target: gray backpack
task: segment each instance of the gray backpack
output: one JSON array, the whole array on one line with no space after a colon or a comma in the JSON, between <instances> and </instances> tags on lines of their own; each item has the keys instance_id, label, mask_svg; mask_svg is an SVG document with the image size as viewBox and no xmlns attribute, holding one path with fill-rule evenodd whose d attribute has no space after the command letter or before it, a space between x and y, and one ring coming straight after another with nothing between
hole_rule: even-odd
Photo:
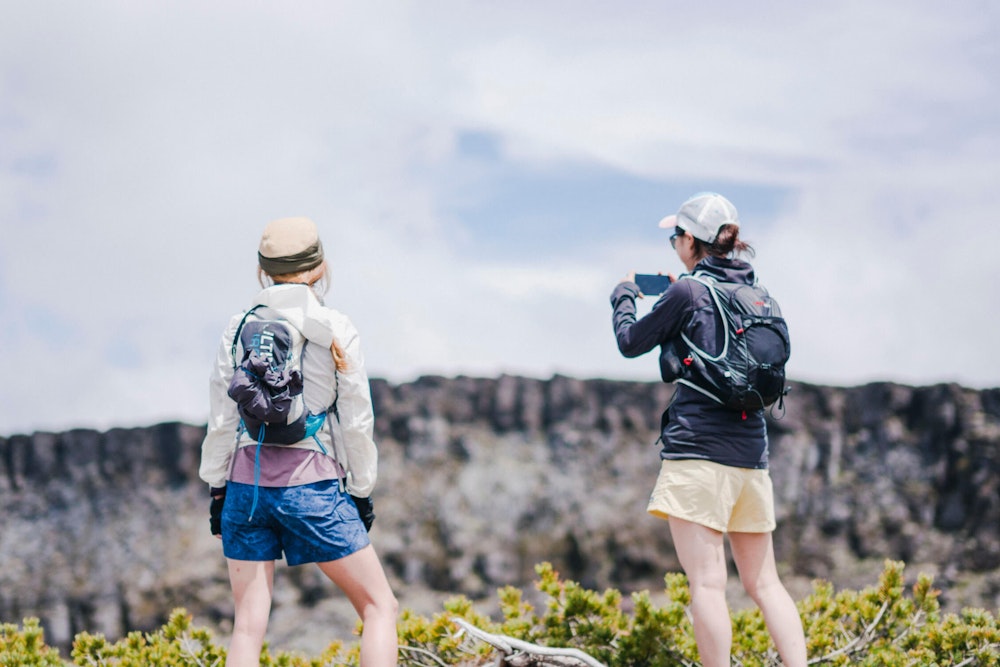
<instances>
[{"instance_id":1,"label":"gray backpack","mask_svg":"<svg viewBox=\"0 0 1000 667\"><path fill-rule=\"evenodd\" d=\"M783 408L783 397L789 390L785 384L785 367L790 355L790 343L787 325L776 302L761 285L718 282L709 275L699 272L680 278L694 280L704 285L709 290L723 326L723 349L717 354L711 354L697 346L684 334L677 340L663 346L660 359L661 375L666 382L675 381L698 391L730 409L744 412L769 406L778 401Z\"/></svg>"},{"instance_id":2,"label":"gray backpack","mask_svg":"<svg viewBox=\"0 0 1000 667\"><path fill-rule=\"evenodd\" d=\"M234 337L231 350L234 372L228 391L229 397L236 401L243 428L259 443L274 444L292 444L315 435L323 426L328 412L310 413L304 403L302 361L307 347L304 335L286 320L261 318L256 312L260 306L255 306L244 315ZM327 450L320 444L325 454Z\"/></svg>"}]
</instances>

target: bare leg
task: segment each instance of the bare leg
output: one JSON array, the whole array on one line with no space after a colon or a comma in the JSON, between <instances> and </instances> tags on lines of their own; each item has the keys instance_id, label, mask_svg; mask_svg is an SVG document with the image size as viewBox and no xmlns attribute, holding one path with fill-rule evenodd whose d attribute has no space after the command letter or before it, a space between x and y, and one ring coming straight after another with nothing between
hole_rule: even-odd
<instances>
[{"instance_id":1,"label":"bare leg","mask_svg":"<svg viewBox=\"0 0 1000 667\"><path fill-rule=\"evenodd\" d=\"M394 667L397 663L397 640L396 624L398 605L373 547L370 545L342 559L317 564L320 568L348 597L363 622L361 645L361 667Z\"/></svg>"},{"instance_id":2,"label":"bare leg","mask_svg":"<svg viewBox=\"0 0 1000 667\"><path fill-rule=\"evenodd\" d=\"M791 667L805 667L807 663L806 645L801 620L794 602L781 582L776 569L771 533L730 533L729 539L744 588L762 611L767 626L784 665Z\"/></svg>"},{"instance_id":3,"label":"bare leg","mask_svg":"<svg viewBox=\"0 0 1000 667\"><path fill-rule=\"evenodd\" d=\"M722 533L701 525L670 516L669 523L675 549L689 582L694 630L701 661L704 667L729 667L732 638L732 626L725 595L727 572Z\"/></svg>"},{"instance_id":4,"label":"bare leg","mask_svg":"<svg viewBox=\"0 0 1000 667\"><path fill-rule=\"evenodd\" d=\"M226 667L255 667L259 665L260 655L267 627L272 597L274 568L274 561L246 561L227 559L229 574L235 602L235 617L233 633L227 656Z\"/></svg>"}]
</instances>

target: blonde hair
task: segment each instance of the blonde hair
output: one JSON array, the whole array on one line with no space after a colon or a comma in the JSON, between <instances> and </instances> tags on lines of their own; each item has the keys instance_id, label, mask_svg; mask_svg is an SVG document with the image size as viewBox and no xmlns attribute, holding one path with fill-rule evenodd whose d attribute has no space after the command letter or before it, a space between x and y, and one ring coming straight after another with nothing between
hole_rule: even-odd
<instances>
[{"instance_id":1,"label":"blonde hair","mask_svg":"<svg viewBox=\"0 0 1000 667\"><path fill-rule=\"evenodd\" d=\"M322 296L328 291L329 287L327 264L325 260L317 266L307 270L293 273L274 275L269 274L262 268L258 266L258 281L263 288L276 284L304 284L309 286L317 296ZM330 348L332 357L337 371L346 372L349 368L345 353L338 342L334 339Z\"/></svg>"}]
</instances>

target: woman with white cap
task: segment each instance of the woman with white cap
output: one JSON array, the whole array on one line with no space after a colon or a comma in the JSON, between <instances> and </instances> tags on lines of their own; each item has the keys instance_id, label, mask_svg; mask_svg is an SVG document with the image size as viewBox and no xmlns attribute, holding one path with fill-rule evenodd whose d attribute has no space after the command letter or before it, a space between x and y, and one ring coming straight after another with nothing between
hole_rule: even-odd
<instances>
[{"instance_id":1,"label":"woman with white cap","mask_svg":"<svg viewBox=\"0 0 1000 667\"><path fill-rule=\"evenodd\" d=\"M784 665L805 667L806 647L801 621L795 605L778 577L772 541L775 519L772 486L768 471L768 444L764 409L734 411L690 384L677 384L672 402L662 417L661 469L646 511L668 521L678 558L690 583L693 626L702 664L706 667L730 666L732 627L725 596L727 571L723 537L727 535L742 585L761 610ZM664 366L681 337L717 355L724 341L720 315L705 281L756 285L754 268L738 256L753 256L753 249L739 238L739 217L732 203L716 193L699 193L685 202L677 214L662 219L660 226L674 230L669 241L690 275L696 272L705 280L685 279L673 281L647 315L637 320L635 299L643 296L631 272L612 292L613 323L619 350L625 357L635 357L661 346L661 370Z\"/></svg>"},{"instance_id":2,"label":"woman with white cap","mask_svg":"<svg viewBox=\"0 0 1000 667\"><path fill-rule=\"evenodd\" d=\"M226 666L258 665L271 605L275 561L284 556L289 566L315 562L323 573L345 592L362 621L361 666L388 667L397 663L397 602L367 534L375 517L370 497L376 480L377 452L373 437L374 419L370 391L357 330L345 315L321 303L327 282L327 267L316 225L307 218L282 218L267 225L259 245L258 274L262 287L248 310L233 316L223 335L210 380L210 417L202 451L200 477L210 485L212 533L221 536L235 602L235 621ZM267 326L289 333L288 340L298 340L299 347L289 346L286 357L294 366L279 383L271 374L255 373L247 362L275 365L273 333ZM281 412L298 399L303 418L291 425L272 423L272 415L255 421L250 405L263 402Z\"/></svg>"}]
</instances>

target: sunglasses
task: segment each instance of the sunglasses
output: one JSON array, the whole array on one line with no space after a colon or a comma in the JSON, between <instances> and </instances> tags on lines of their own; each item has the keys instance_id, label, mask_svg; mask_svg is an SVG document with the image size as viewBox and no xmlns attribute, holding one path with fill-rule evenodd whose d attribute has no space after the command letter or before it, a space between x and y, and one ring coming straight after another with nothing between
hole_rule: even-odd
<instances>
[{"instance_id":1,"label":"sunglasses","mask_svg":"<svg viewBox=\"0 0 1000 667\"><path fill-rule=\"evenodd\" d=\"M685 230L679 227L675 227L674 233L669 237L670 243L672 248L676 250L676 242L677 238L683 236L686 232Z\"/></svg>"}]
</instances>

